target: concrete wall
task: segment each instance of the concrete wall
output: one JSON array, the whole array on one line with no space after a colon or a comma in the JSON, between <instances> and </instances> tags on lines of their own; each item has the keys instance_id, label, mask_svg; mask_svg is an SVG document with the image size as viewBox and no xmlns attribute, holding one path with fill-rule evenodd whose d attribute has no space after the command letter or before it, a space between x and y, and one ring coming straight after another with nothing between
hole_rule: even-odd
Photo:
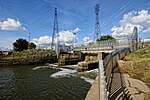
<instances>
[{"instance_id":1,"label":"concrete wall","mask_svg":"<svg viewBox=\"0 0 150 100\"><path fill-rule=\"evenodd\" d=\"M112 72L113 68L117 65L117 61L120 59L123 59L127 53L131 52L130 48L121 48L123 49L119 49L109 54L107 54L103 52L98 54L99 66L99 73L97 81L96 79L95 81L90 90L89 90L85 100L91 100L91 98L94 98L94 100L108 100L108 96L109 94L107 90L109 89L110 85ZM95 92L96 89L96 94ZM93 91L94 89L94 93Z\"/></svg>"},{"instance_id":2,"label":"concrete wall","mask_svg":"<svg viewBox=\"0 0 150 100\"><path fill-rule=\"evenodd\" d=\"M111 77L112 71L117 64L117 62L119 59L123 59L126 55L127 53L131 52L130 48L122 48L124 49L120 49L115 51L111 53L107 56L105 58L103 61L103 63L104 67L103 65L105 72L106 80L107 84L107 88L109 88L109 85Z\"/></svg>"},{"instance_id":3,"label":"concrete wall","mask_svg":"<svg viewBox=\"0 0 150 100\"><path fill-rule=\"evenodd\" d=\"M98 61L103 62L103 63L100 67L100 68L104 68L104 76L107 76L105 78L106 84L101 84L100 88L101 87L104 87L108 90L110 88L111 78L112 72L115 67L116 65L117 67L117 62L119 59L123 59L126 55L127 53L131 52L130 48L121 48L123 49L119 49L111 53L104 58L104 59ZM99 92L108 96L108 94L107 93L103 93L103 91ZM99 80L102 81L104 80ZM101 75L100 77L102 77ZM101 74L101 71L100 72Z\"/></svg>"},{"instance_id":4,"label":"concrete wall","mask_svg":"<svg viewBox=\"0 0 150 100\"><path fill-rule=\"evenodd\" d=\"M59 56L58 62L59 66L69 65L73 64L77 64L79 61L83 61L85 59L85 55L84 57L83 53L79 52L71 53L63 52L65 53L60 53Z\"/></svg>"},{"instance_id":5,"label":"concrete wall","mask_svg":"<svg viewBox=\"0 0 150 100\"><path fill-rule=\"evenodd\" d=\"M78 62L78 65L77 70L80 71L84 71L93 69L98 68L98 54L96 53L86 53L84 54L85 58L84 61L80 62Z\"/></svg>"}]
</instances>

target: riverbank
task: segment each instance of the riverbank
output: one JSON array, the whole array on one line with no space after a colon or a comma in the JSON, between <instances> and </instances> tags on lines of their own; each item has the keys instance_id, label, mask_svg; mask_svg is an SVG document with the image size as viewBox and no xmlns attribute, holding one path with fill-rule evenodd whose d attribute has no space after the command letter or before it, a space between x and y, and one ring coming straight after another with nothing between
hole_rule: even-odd
<instances>
[{"instance_id":1,"label":"riverbank","mask_svg":"<svg viewBox=\"0 0 150 100\"><path fill-rule=\"evenodd\" d=\"M133 98L135 98L135 100L149 100L150 98L150 46L145 47L147 48L140 49L134 52L127 55L123 60L119 60L118 63L119 69L121 73L127 73L128 75L126 80L128 81L126 81L127 87L128 87ZM117 70L116 72L118 72Z\"/></svg>"},{"instance_id":2,"label":"riverbank","mask_svg":"<svg viewBox=\"0 0 150 100\"><path fill-rule=\"evenodd\" d=\"M110 87L108 91L109 91L109 96L110 100L113 100L117 98L122 98L122 99L126 98L133 98L133 100L149 100L150 98L149 93L150 95L150 90L148 86L149 86L150 81L150 58L150 47L146 47L146 48L141 49L127 55L123 60L119 60L118 62L118 66L114 69L112 74L111 79ZM97 94L99 93L97 89L98 89L98 79L96 79L88 93L86 97L86 100L91 100L91 98L97 99L99 98ZM95 92L96 91L98 92Z\"/></svg>"},{"instance_id":3,"label":"riverbank","mask_svg":"<svg viewBox=\"0 0 150 100\"><path fill-rule=\"evenodd\" d=\"M149 100L150 98L150 90L145 83L140 80L132 78L127 74L123 74L125 80L126 86L126 87L131 95L131 98L133 98L133 100Z\"/></svg>"},{"instance_id":4,"label":"riverbank","mask_svg":"<svg viewBox=\"0 0 150 100\"><path fill-rule=\"evenodd\" d=\"M118 62L119 67L121 72L123 73L127 73L129 74L131 78L133 78L141 80L147 84L150 89L150 46L142 49L140 49L134 52L127 55L123 60L119 61Z\"/></svg>"},{"instance_id":5,"label":"riverbank","mask_svg":"<svg viewBox=\"0 0 150 100\"><path fill-rule=\"evenodd\" d=\"M57 57L55 51L51 50L39 49L33 49L29 50L25 50L20 52L14 52L10 55L1 56L0 59L0 66L7 66L12 65L10 66L17 65L32 65L48 63L53 63L57 62Z\"/></svg>"}]
</instances>

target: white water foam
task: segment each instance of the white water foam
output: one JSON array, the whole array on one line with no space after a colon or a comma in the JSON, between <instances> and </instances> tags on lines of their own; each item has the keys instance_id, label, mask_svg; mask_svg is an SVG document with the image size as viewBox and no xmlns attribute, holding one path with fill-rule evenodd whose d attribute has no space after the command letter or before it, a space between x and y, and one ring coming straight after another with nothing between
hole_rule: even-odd
<instances>
[{"instance_id":1,"label":"white water foam","mask_svg":"<svg viewBox=\"0 0 150 100\"><path fill-rule=\"evenodd\" d=\"M50 66L38 66L33 68L32 69L32 70L36 70L44 68L53 68Z\"/></svg>"},{"instance_id":2,"label":"white water foam","mask_svg":"<svg viewBox=\"0 0 150 100\"><path fill-rule=\"evenodd\" d=\"M62 71L59 71L49 76L52 77L57 78L62 77L66 77L74 75L74 74L78 72L75 70L68 69L60 68L58 68Z\"/></svg>"},{"instance_id":3,"label":"white water foam","mask_svg":"<svg viewBox=\"0 0 150 100\"><path fill-rule=\"evenodd\" d=\"M54 67L58 67L58 63L50 64L47 63L46 65Z\"/></svg>"},{"instance_id":4,"label":"white water foam","mask_svg":"<svg viewBox=\"0 0 150 100\"><path fill-rule=\"evenodd\" d=\"M97 73L98 75L98 69L99 71L98 67L97 69L90 70L88 71L84 71L87 73Z\"/></svg>"},{"instance_id":5,"label":"white water foam","mask_svg":"<svg viewBox=\"0 0 150 100\"><path fill-rule=\"evenodd\" d=\"M94 80L95 79L92 79L81 76L80 78L87 82L91 84L93 84Z\"/></svg>"}]
</instances>

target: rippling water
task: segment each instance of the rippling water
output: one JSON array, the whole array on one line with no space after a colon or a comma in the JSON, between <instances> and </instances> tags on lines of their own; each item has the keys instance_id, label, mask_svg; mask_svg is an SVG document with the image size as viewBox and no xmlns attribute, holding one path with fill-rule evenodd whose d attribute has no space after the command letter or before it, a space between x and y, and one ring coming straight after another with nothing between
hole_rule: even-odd
<instances>
[{"instance_id":1,"label":"rippling water","mask_svg":"<svg viewBox=\"0 0 150 100\"><path fill-rule=\"evenodd\" d=\"M63 69L51 68L47 66L43 67L27 66L18 66L14 67L0 68L0 100L84 100L85 97L87 93L90 88L91 84L90 84L83 79L76 75L71 75L76 73L77 72L69 74L69 76L63 77L52 77L52 75L54 76L58 74L58 72L63 71Z\"/></svg>"}]
</instances>

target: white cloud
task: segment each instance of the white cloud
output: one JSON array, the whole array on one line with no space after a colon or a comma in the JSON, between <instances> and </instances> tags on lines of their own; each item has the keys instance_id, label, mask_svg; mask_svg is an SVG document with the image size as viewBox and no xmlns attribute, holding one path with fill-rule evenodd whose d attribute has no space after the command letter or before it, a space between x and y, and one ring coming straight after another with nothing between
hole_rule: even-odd
<instances>
[{"instance_id":1,"label":"white cloud","mask_svg":"<svg viewBox=\"0 0 150 100\"><path fill-rule=\"evenodd\" d=\"M150 25L150 15L148 11L149 10L142 10L138 12L136 13L138 13L137 16L133 16L131 20L132 22L133 23L139 25L137 24L144 25Z\"/></svg>"},{"instance_id":2,"label":"white cloud","mask_svg":"<svg viewBox=\"0 0 150 100\"><path fill-rule=\"evenodd\" d=\"M34 44L35 42L36 46L40 47L41 48L46 48L50 47L52 41L52 37L46 36L47 35L43 36L42 36L37 39L38 38L36 38L32 40Z\"/></svg>"},{"instance_id":3,"label":"white cloud","mask_svg":"<svg viewBox=\"0 0 150 100\"><path fill-rule=\"evenodd\" d=\"M150 39L142 39L143 42L150 42Z\"/></svg>"},{"instance_id":4,"label":"white cloud","mask_svg":"<svg viewBox=\"0 0 150 100\"><path fill-rule=\"evenodd\" d=\"M117 26L112 27L111 32L112 30L112 36L115 37L122 36L126 35L124 36L131 35L133 32L133 28L136 26L137 27L139 32L150 32L150 26L149 28L150 24L150 12L149 14L148 10L143 10L136 12L137 11L133 11L126 14L124 14L123 19L119 21L120 26L117 27Z\"/></svg>"},{"instance_id":5,"label":"white cloud","mask_svg":"<svg viewBox=\"0 0 150 100\"><path fill-rule=\"evenodd\" d=\"M88 44L93 42L93 40L88 37L84 37L83 40L84 44L87 45L88 45Z\"/></svg>"},{"instance_id":6,"label":"white cloud","mask_svg":"<svg viewBox=\"0 0 150 100\"><path fill-rule=\"evenodd\" d=\"M117 26L112 27L111 32L112 30L112 36L116 38L116 37L127 36L131 35L133 32L134 27L136 26L140 32L142 28L143 30L143 27L139 25L134 25L130 23L128 23L119 27L115 27Z\"/></svg>"},{"instance_id":7,"label":"white cloud","mask_svg":"<svg viewBox=\"0 0 150 100\"><path fill-rule=\"evenodd\" d=\"M80 32L82 30L78 28L77 28L73 30L69 30L65 31L63 30L59 32L59 41L62 42L69 44L68 43L70 44L75 42L73 41L76 41L77 39L76 33Z\"/></svg>"},{"instance_id":8,"label":"white cloud","mask_svg":"<svg viewBox=\"0 0 150 100\"><path fill-rule=\"evenodd\" d=\"M1 22L0 23L0 30L8 30L12 31L23 30L23 31L28 30L24 27L23 27L19 21L20 20L16 20L11 18L7 18L5 21Z\"/></svg>"},{"instance_id":9,"label":"white cloud","mask_svg":"<svg viewBox=\"0 0 150 100\"><path fill-rule=\"evenodd\" d=\"M58 33L59 35L59 37L58 38L60 43L73 44L75 40L76 42L77 40L77 38L76 33L81 31L81 29L77 28L73 30L65 30L67 31L63 30ZM46 36L41 36L41 37L37 39L38 38L33 39L33 41L37 46L41 46L45 48L46 47L50 47L50 46L52 42L52 37ZM55 38L54 40L55 44L57 42L57 38Z\"/></svg>"},{"instance_id":10,"label":"white cloud","mask_svg":"<svg viewBox=\"0 0 150 100\"><path fill-rule=\"evenodd\" d=\"M77 28L71 31L74 33L76 33L81 31L81 29Z\"/></svg>"},{"instance_id":11,"label":"white cloud","mask_svg":"<svg viewBox=\"0 0 150 100\"><path fill-rule=\"evenodd\" d=\"M150 27L144 30L142 31L145 32L150 32Z\"/></svg>"}]
</instances>

